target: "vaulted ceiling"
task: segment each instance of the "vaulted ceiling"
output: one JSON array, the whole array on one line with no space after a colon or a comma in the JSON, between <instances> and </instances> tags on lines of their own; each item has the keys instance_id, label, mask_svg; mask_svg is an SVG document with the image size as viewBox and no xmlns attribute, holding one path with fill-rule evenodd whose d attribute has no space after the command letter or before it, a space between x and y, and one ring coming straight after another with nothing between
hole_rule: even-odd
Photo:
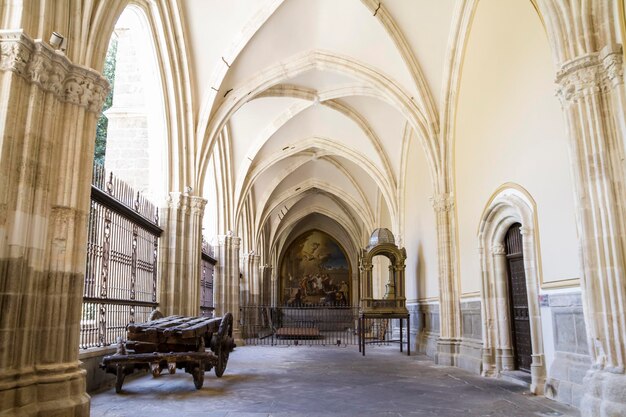
<instances>
[{"instance_id":1,"label":"vaulted ceiling","mask_svg":"<svg viewBox=\"0 0 626 417\"><path fill-rule=\"evenodd\" d=\"M195 116L202 141L198 162L203 173L200 179L206 198L215 194L217 203L208 213L217 219L210 227L215 234L232 230L242 236L248 249L285 240L298 224L312 214L329 218L329 224L340 225L351 238L354 247L361 247L373 228L384 226L398 232L405 167L414 162L407 159L407 141L415 141L427 152L421 163L428 163L431 174L438 168L437 148L438 122L442 99L444 64L455 5L455 0L394 0L381 3L371 0L236 0L228 1L184 0L183 9L195 101L201 103Z\"/></svg>"}]
</instances>

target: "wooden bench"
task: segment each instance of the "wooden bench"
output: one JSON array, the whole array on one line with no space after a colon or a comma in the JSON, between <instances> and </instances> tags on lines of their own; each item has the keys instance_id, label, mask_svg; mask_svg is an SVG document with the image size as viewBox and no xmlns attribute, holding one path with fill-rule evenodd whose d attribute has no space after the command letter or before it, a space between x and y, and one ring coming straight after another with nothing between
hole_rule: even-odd
<instances>
[{"instance_id":1,"label":"wooden bench","mask_svg":"<svg viewBox=\"0 0 626 417\"><path fill-rule=\"evenodd\" d=\"M276 331L276 337L280 338L303 339L309 339L318 338L321 336L318 327L282 327Z\"/></svg>"}]
</instances>

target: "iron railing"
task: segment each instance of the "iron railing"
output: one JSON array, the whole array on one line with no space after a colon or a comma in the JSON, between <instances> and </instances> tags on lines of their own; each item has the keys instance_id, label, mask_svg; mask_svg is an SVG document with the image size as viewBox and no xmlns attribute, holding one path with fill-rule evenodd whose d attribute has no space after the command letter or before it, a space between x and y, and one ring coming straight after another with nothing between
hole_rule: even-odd
<instances>
[{"instance_id":1,"label":"iron railing","mask_svg":"<svg viewBox=\"0 0 626 417\"><path fill-rule=\"evenodd\" d=\"M112 173L107 178L103 166L95 164L91 192L91 206L88 224L88 237L87 258L81 322L80 348L106 346L115 342L118 336L124 336L125 328L128 323L146 321L152 310L157 307L157 263L158 243L162 230L158 225L158 210L153 204L122 181L114 177Z\"/></svg>"},{"instance_id":2,"label":"iron railing","mask_svg":"<svg viewBox=\"0 0 626 417\"><path fill-rule=\"evenodd\" d=\"M342 305L332 306L323 305L319 306L289 306L277 307L248 305L240 308L240 314L242 337L247 345L264 345L271 346L280 345L305 346L312 345L335 346L358 346L359 341L358 334L359 307ZM391 341L396 326L393 319L368 319L364 320L365 343L388 345Z\"/></svg>"},{"instance_id":3,"label":"iron railing","mask_svg":"<svg viewBox=\"0 0 626 417\"><path fill-rule=\"evenodd\" d=\"M214 309L213 300L214 270L215 265L217 262L214 256L212 247L203 239L202 245L201 268L200 295L200 316L212 317Z\"/></svg>"}]
</instances>

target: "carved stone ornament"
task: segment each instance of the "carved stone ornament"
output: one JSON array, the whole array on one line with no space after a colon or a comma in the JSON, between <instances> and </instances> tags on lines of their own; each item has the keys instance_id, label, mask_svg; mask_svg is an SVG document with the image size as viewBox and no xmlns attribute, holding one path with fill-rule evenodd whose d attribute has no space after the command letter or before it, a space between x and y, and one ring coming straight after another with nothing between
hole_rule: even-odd
<instances>
[{"instance_id":1,"label":"carved stone ornament","mask_svg":"<svg viewBox=\"0 0 626 417\"><path fill-rule=\"evenodd\" d=\"M500 244L494 244L491 249L492 255L506 255L506 250L504 245Z\"/></svg>"},{"instance_id":2,"label":"carved stone ornament","mask_svg":"<svg viewBox=\"0 0 626 417\"><path fill-rule=\"evenodd\" d=\"M449 193L441 193L443 194L438 194L430 198L433 206L436 212L446 212L451 211L454 206L454 200L453 196Z\"/></svg>"},{"instance_id":3,"label":"carved stone ornament","mask_svg":"<svg viewBox=\"0 0 626 417\"><path fill-rule=\"evenodd\" d=\"M207 203L207 200L201 197L197 196L190 196L190 205L192 212L203 212L205 207Z\"/></svg>"},{"instance_id":4,"label":"carved stone ornament","mask_svg":"<svg viewBox=\"0 0 626 417\"><path fill-rule=\"evenodd\" d=\"M602 91L606 91L618 85L623 83L623 58L620 45L611 45L604 48L600 52L586 55L572 60L565 63L557 74L556 82L558 83L557 93L563 105L569 102L575 102L582 97L596 94Z\"/></svg>"},{"instance_id":5,"label":"carved stone ornament","mask_svg":"<svg viewBox=\"0 0 626 417\"><path fill-rule=\"evenodd\" d=\"M74 64L64 55L51 49L48 45L39 40L34 41L20 31L0 31L0 71L11 71L33 84L40 86L42 90L52 93L61 101L68 102L86 109L90 112L99 114L110 88L106 79L94 70Z\"/></svg>"}]
</instances>

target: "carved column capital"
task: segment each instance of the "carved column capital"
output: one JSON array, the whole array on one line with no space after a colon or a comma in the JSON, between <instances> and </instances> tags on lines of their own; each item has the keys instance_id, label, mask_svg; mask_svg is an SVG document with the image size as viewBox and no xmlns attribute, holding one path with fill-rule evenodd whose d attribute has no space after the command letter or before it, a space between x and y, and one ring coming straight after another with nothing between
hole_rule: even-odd
<instances>
[{"instance_id":1,"label":"carved column capital","mask_svg":"<svg viewBox=\"0 0 626 417\"><path fill-rule=\"evenodd\" d=\"M506 249L504 245L502 244L494 244L491 249L492 255L497 256L501 256L506 254Z\"/></svg>"},{"instance_id":2,"label":"carved column capital","mask_svg":"<svg viewBox=\"0 0 626 417\"><path fill-rule=\"evenodd\" d=\"M588 54L569 61L563 64L561 68L557 73L556 81L558 85L557 93L563 105L571 102L575 102L583 97L599 93L605 91L623 83L623 59L622 50L620 45L608 45L599 52Z\"/></svg>"},{"instance_id":3,"label":"carved column capital","mask_svg":"<svg viewBox=\"0 0 626 417\"><path fill-rule=\"evenodd\" d=\"M430 200L436 212L448 212L452 210L454 206L454 196L450 193L441 193L435 195L430 198Z\"/></svg>"},{"instance_id":4,"label":"carved column capital","mask_svg":"<svg viewBox=\"0 0 626 417\"><path fill-rule=\"evenodd\" d=\"M189 208L189 197L181 192L170 192L167 198L167 202L168 208L178 210L187 211Z\"/></svg>"},{"instance_id":5,"label":"carved column capital","mask_svg":"<svg viewBox=\"0 0 626 417\"><path fill-rule=\"evenodd\" d=\"M235 249L239 248L241 242L241 238L228 234L224 235L219 235L217 236L218 244L219 246L224 247L225 247L229 246Z\"/></svg>"},{"instance_id":6,"label":"carved column capital","mask_svg":"<svg viewBox=\"0 0 626 417\"><path fill-rule=\"evenodd\" d=\"M92 113L99 113L110 88L106 79L96 71L85 67L74 64L62 53L54 51L46 44L40 40L33 41L21 31L0 32L0 71L11 71L33 84L38 85L43 90L51 93L61 101L68 102L81 107Z\"/></svg>"},{"instance_id":7,"label":"carved column capital","mask_svg":"<svg viewBox=\"0 0 626 417\"><path fill-rule=\"evenodd\" d=\"M189 205L192 213L203 213L205 207L207 203L207 200L199 196L189 196Z\"/></svg>"},{"instance_id":8,"label":"carved column capital","mask_svg":"<svg viewBox=\"0 0 626 417\"><path fill-rule=\"evenodd\" d=\"M623 84L623 62L622 45L608 45L600 51L600 58L602 62L605 77L606 81L610 86L614 87L620 84Z\"/></svg>"}]
</instances>

